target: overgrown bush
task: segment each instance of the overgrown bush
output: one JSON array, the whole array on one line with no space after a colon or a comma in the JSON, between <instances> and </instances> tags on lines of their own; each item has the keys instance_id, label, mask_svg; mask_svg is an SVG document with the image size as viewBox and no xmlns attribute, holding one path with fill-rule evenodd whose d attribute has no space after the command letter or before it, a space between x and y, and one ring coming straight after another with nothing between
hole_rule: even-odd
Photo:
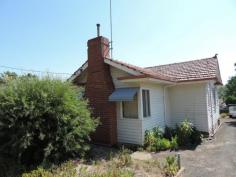
<instances>
[{"instance_id":1,"label":"overgrown bush","mask_svg":"<svg viewBox=\"0 0 236 177\"><path fill-rule=\"evenodd\" d=\"M163 137L163 131L160 127L156 127L151 130L147 130L145 133L145 146L148 151L157 151L170 149L171 145L170 146L170 141L168 139L164 138Z\"/></svg>"},{"instance_id":2,"label":"overgrown bush","mask_svg":"<svg viewBox=\"0 0 236 177\"><path fill-rule=\"evenodd\" d=\"M202 136L201 132L197 130L197 128L193 126L193 124L186 119L178 126L177 125L176 132L179 147L180 146L186 146L200 144L202 140Z\"/></svg>"},{"instance_id":3,"label":"overgrown bush","mask_svg":"<svg viewBox=\"0 0 236 177\"><path fill-rule=\"evenodd\" d=\"M170 149L171 145L170 146L170 141L168 139L162 138L158 140L156 145L156 149L157 151Z\"/></svg>"},{"instance_id":4,"label":"overgrown bush","mask_svg":"<svg viewBox=\"0 0 236 177\"><path fill-rule=\"evenodd\" d=\"M72 157L78 157L83 156L88 149L89 134L94 131L97 125L98 121L92 118L91 117L90 111L87 107L87 102L80 97L80 91L70 84L70 83L48 78L39 79L35 77L22 77L12 80L11 80L0 86L0 153L3 153L14 159L18 162L28 166L41 164L42 162L45 164L49 162L56 163L60 162Z\"/></svg>"},{"instance_id":5,"label":"overgrown bush","mask_svg":"<svg viewBox=\"0 0 236 177\"><path fill-rule=\"evenodd\" d=\"M150 147L155 145L157 141L157 137L156 137L154 132L151 130L147 130L145 133L145 142L144 143L146 147Z\"/></svg>"},{"instance_id":6,"label":"overgrown bush","mask_svg":"<svg viewBox=\"0 0 236 177\"><path fill-rule=\"evenodd\" d=\"M178 143L180 146L185 145L189 145L191 141L190 139L191 135L193 132L193 127L192 123L190 123L186 118L179 126L177 125L176 131L178 139Z\"/></svg>"},{"instance_id":7,"label":"overgrown bush","mask_svg":"<svg viewBox=\"0 0 236 177\"><path fill-rule=\"evenodd\" d=\"M177 150L179 146L178 147L178 142L176 134L174 137L171 137L170 146L171 150Z\"/></svg>"},{"instance_id":8,"label":"overgrown bush","mask_svg":"<svg viewBox=\"0 0 236 177\"><path fill-rule=\"evenodd\" d=\"M168 139L171 140L172 137L176 136L176 129L175 129L171 127L166 126L165 128L164 135L163 136Z\"/></svg>"},{"instance_id":9,"label":"overgrown bush","mask_svg":"<svg viewBox=\"0 0 236 177\"><path fill-rule=\"evenodd\" d=\"M157 151L170 149L172 150L176 150L181 146L188 146L200 144L202 140L202 135L200 131L198 131L196 127L195 127L186 119L178 125L177 124L176 129L169 127L165 127L165 131L163 132L161 128L159 127L154 128L145 132L145 146L146 150L151 151Z\"/></svg>"},{"instance_id":10,"label":"overgrown bush","mask_svg":"<svg viewBox=\"0 0 236 177\"><path fill-rule=\"evenodd\" d=\"M158 125L156 128L155 126L152 130L152 132L153 132L155 137L160 139L163 138L163 132L164 134L162 127L161 129Z\"/></svg>"},{"instance_id":11,"label":"overgrown bush","mask_svg":"<svg viewBox=\"0 0 236 177\"><path fill-rule=\"evenodd\" d=\"M191 135L190 138L190 142L192 145L196 145L201 143L203 138L203 137L202 133L198 130L196 129L198 128L194 127L191 129L193 130Z\"/></svg>"},{"instance_id":12,"label":"overgrown bush","mask_svg":"<svg viewBox=\"0 0 236 177\"><path fill-rule=\"evenodd\" d=\"M17 177L18 175L19 174L23 172L24 171L24 167L19 163L15 161L16 160L11 158L7 155L1 154L0 157L0 177Z\"/></svg>"}]
</instances>

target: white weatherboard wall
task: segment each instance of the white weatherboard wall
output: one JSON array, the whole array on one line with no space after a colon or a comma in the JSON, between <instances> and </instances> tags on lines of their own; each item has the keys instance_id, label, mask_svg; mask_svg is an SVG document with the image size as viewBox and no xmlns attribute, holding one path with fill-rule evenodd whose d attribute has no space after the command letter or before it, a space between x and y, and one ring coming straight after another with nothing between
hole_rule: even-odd
<instances>
[{"instance_id":1,"label":"white weatherboard wall","mask_svg":"<svg viewBox=\"0 0 236 177\"><path fill-rule=\"evenodd\" d=\"M118 142L123 143L138 144L142 144L142 121L141 119L123 118L122 115L121 104L119 103L117 103L117 134Z\"/></svg>"},{"instance_id":2,"label":"white weatherboard wall","mask_svg":"<svg viewBox=\"0 0 236 177\"><path fill-rule=\"evenodd\" d=\"M155 127L159 126L164 129L165 125L164 114L164 94L163 86L162 86L158 84L153 85L149 84L142 84L140 90L145 89L150 91L150 106L151 116L149 117L143 117L143 127L142 125L143 131L142 129L143 136L142 134L144 140L144 135L146 130L149 130Z\"/></svg>"},{"instance_id":3,"label":"white weatherboard wall","mask_svg":"<svg viewBox=\"0 0 236 177\"><path fill-rule=\"evenodd\" d=\"M116 103L117 107L117 138L119 143L125 143L138 144L142 144L143 140L142 133L142 121L140 117L137 119L127 118L123 118L122 113L121 101ZM128 76L130 75L126 72L121 70L114 67L110 67L110 70L113 81L115 88L135 87L139 87L139 85L124 83L123 83L117 79L119 77ZM140 105L140 91L138 94L138 101Z\"/></svg>"},{"instance_id":4,"label":"white weatherboard wall","mask_svg":"<svg viewBox=\"0 0 236 177\"><path fill-rule=\"evenodd\" d=\"M126 83L124 83L117 79L117 78L122 77L129 76L131 75L126 72L111 66L110 65L110 70L113 81L115 88L117 88L130 87L130 85Z\"/></svg>"},{"instance_id":5,"label":"white weatherboard wall","mask_svg":"<svg viewBox=\"0 0 236 177\"><path fill-rule=\"evenodd\" d=\"M217 86L215 86L213 81L209 81L207 85L207 96L208 114L208 128L210 133L213 134L218 126L218 120L220 116L219 115L219 101L217 89ZM213 125L213 130L212 127L212 123ZM214 96L215 93L215 98Z\"/></svg>"},{"instance_id":6,"label":"white weatherboard wall","mask_svg":"<svg viewBox=\"0 0 236 177\"><path fill-rule=\"evenodd\" d=\"M171 123L171 118L170 113L171 115L170 107L170 103L169 92L168 88L171 87L173 87L173 85L169 86L167 86L163 88L164 92L164 96L165 94L164 99L165 97L164 104L165 114L164 118L165 116L165 121L166 125L170 125Z\"/></svg>"},{"instance_id":7,"label":"white weatherboard wall","mask_svg":"<svg viewBox=\"0 0 236 177\"><path fill-rule=\"evenodd\" d=\"M208 125L207 96L207 83L198 83L194 84L190 83L192 84L186 84L178 85L168 88L169 102L169 112L170 110L169 126L174 127L185 119L187 118L191 122L201 131L208 132Z\"/></svg>"}]
</instances>

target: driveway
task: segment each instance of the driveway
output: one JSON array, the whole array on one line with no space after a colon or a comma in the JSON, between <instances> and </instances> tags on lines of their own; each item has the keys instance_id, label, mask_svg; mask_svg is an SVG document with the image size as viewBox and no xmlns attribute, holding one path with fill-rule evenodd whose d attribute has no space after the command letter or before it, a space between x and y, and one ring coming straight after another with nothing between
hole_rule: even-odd
<instances>
[{"instance_id":1,"label":"driveway","mask_svg":"<svg viewBox=\"0 0 236 177\"><path fill-rule=\"evenodd\" d=\"M182 166L186 167L183 177L236 177L236 119L227 119L222 125L217 132L213 140L206 142L199 146L193 151L187 150L180 152L181 154Z\"/></svg>"}]
</instances>

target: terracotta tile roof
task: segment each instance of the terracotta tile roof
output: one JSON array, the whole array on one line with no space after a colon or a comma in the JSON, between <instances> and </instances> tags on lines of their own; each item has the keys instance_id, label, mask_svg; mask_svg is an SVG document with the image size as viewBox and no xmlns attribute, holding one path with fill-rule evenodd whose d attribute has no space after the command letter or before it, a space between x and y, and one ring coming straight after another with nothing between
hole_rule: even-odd
<instances>
[{"instance_id":1,"label":"terracotta tile roof","mask_svg":"<svg viewBox=\"0 0 236 177\"><path fill-rule=\"evenodd\" d=\"M218 82L216 83L222 84L221 78L220 77L218 61L217 56L213 56L215 57L208 58L189 61L177 63L156 66L143 68L116 60L108 58L104 59L110 61L138 72L141 74L127 77L123 77L119 78L117 78L121 80L130 79L145 78L149 77L161 80L173 82L186 82L190 81L207 80L214 79ZM87 64L87 60L72 76L76 77L81 69L81 68Z\"/></svg>"},{"instance_id":2,"label":"terracotta tile roof","mask_svg":"<svg viewBox=\"0 0 236 177\"><path fill-rule=\"evenodd\" d=\"M177 82L181 82L198 80L202 80L215 79L220 83L222 82L220 77L219 79L218 76L217 72L219 72L218 64L218 60L216 56L215 57L202 59L195 60L184 62L162 65L152 67L148 67L144 69L149 70L155 72L160 73L165 76L169 77L173 79Z\"/></svg>"}]
</instances>

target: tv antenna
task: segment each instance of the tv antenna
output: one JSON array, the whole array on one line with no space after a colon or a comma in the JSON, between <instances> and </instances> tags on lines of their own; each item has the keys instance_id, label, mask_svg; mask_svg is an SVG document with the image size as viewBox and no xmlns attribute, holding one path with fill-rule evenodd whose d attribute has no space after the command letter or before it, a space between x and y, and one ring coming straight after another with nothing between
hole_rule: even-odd
<instances>
[{"instance_id":1,"label":"tv antenna","mask_svg":"<svg viewBox=\"0 0 236 177\"><path fill-rule=\"evenodd\" d=\"M112 23L112 0L110 0L110 40L111 38L110 44L111 58L113 58L113 37L112 30L113 32Z\"/></svg>"}]
</instances>

